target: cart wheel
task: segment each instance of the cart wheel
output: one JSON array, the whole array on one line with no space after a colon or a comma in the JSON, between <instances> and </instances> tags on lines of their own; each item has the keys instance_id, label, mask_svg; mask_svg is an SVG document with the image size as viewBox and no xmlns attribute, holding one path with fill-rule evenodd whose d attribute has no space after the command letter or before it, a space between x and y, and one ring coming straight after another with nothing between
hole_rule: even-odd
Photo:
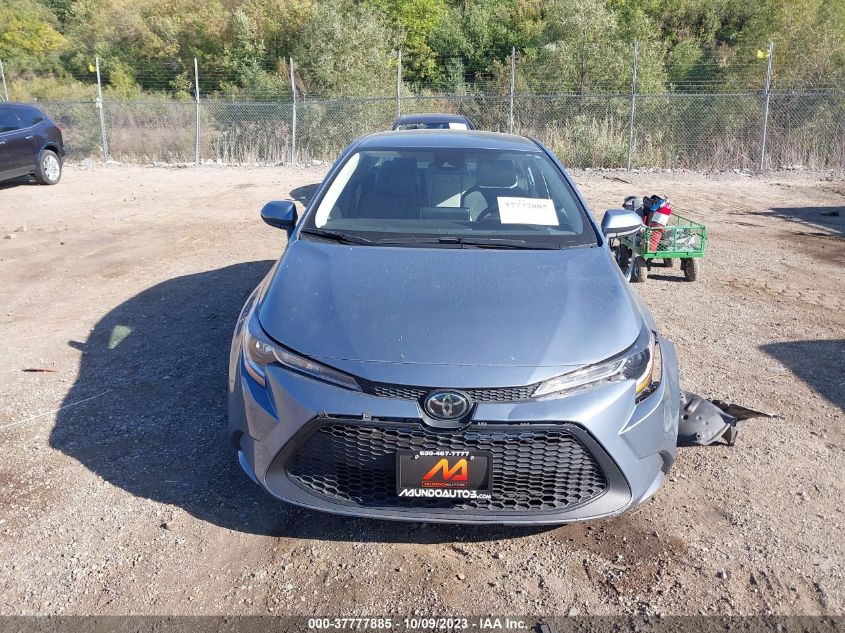
<instances>
[{"instance_id":1,"label":"cart wheel","mask_svg":"<svg viewBox=\"0 0 845 633\"><path fill-rule=\"evenodd\" d=\"M648 265L645 259L641 257L638 257L635 264L634 269L634 277L633 281L639 283L644 283L648 278Z\"/></svg>"},{"instance_id":2,"label":"cart wheel","mask_svg":"<svg viewBox=\"0 0 845 633\"><path fill-rule=\"evenodd\" d=\"M664 258L663 261L663 266L667 268L673 268L675 267L675 263L673 258Z\"/></svg>"},{"instance_id":3,"label":"cart wheel","mask_svg":"<svg viewBox=\"0 0 845 633\"><path fill-rule=\"evenodd\" d=\"M686 281L695 281L701 276L701 262L700 258L687 258L682 260L682 265Z\"/></svg>"}]
</instances>

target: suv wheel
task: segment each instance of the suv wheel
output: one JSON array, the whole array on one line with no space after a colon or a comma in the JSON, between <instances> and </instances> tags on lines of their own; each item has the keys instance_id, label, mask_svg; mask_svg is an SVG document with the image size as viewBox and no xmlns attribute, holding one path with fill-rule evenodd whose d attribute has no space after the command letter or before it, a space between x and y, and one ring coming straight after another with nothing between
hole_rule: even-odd
<instances>
[{"instance_id":1,"label":"suv wheel","mask_svg":"<svg viewBox=\"0 0 845 633\"><path fill-rule=\"evenodd\" d=\"M49 185L54 185L58 183L61 177L62 169L62 165L61 161L56 153L50 150L44 150L41 154L36 168L35 175L36 179L40 184Z\"/></svg>"}]
</instances>

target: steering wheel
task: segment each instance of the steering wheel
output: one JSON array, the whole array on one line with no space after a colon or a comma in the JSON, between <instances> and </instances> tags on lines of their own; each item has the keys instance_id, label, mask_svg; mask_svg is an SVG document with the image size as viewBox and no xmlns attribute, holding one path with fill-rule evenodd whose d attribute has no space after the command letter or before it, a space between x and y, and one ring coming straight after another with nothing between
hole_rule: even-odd
<instances>
[{"instance_id":1,"label":"steering wheel","mask_svg":"<svg viewBox=\"0 0 845 633\"><path fill-rule=\"evenodd\" d=\"M488 207L480 213L474 222L483 222L488 221L494 219L494 214L498 220L499 213L498 204L495 204Z\"/></svg>"}]
</instances>

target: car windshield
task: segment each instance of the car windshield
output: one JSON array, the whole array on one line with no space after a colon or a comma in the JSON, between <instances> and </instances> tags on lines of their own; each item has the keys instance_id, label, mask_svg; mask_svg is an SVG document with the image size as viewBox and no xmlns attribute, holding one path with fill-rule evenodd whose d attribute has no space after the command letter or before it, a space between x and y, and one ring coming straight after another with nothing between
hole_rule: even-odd
<instances>
[{"instance_id":1,"label":"car windshield","mask_svg":"<svg viewBox=\"0 0 845 633\"><path fill-rule=\"evenodd\" d=\"M321 231L335 239L343 235L366 239L373 243L454 243L536 247L571 247L597 244L597 236L573 190L556 166L542 151L514 151L449 148L441 149L369 149L351 153L304 224L307 234L314 236Z\"/></svg>"},{"instance_id":2,"label":"car windshield","mask_svg":"<svg viewBox=\"0 0 845 633\"><path fill-rule=\"evenodd\" d=\"M396 125L396 130L434 129L450 129L467 130L468 128L466 123L458 121L441 121L437 122L433 121L425 121L419 122L400 123Z\"/></svg>"}]
</instances>

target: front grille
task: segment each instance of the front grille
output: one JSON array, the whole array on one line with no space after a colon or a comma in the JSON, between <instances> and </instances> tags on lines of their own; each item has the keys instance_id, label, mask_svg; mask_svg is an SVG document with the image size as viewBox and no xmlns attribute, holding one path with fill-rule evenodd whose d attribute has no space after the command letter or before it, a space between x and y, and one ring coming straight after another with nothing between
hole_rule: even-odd
<instances>
[{"instance_id":1,"label":"front grille","mask_svg":"<svg viewBox=\"0 0 845 633\"><path fill-rule=\"evenodd\" d=\"M369 425L329 421L308 437L288 462L288 477L312 493L335 502L365 507L410 508L448 508L458 510L487 510L499 512L558 511L574 507L596 498L608 488L607 478L597 460L577 437L562 425L558 428L502 428L474 425L463 431L447 434L430 432L418 423ZM401 450L454 450L485 451L493 454L493 493L491 499L398 498L396 491L396 453Z\"/></svg>"},{"instance_id":2,"label":"front grille","mask_svg":"<svg viewBox=\"0 0 845 633\"><path fill-rule=\"evenodd\" d=\"M459 389L469 397L474 402L515 402L529 399L537 388L538 384L523 386L495 388L481 388ZM359 380L363 391L369 394L387 398L416 400L420 399L435 388L372 382Z\"/></svg>"}]
</instances>

